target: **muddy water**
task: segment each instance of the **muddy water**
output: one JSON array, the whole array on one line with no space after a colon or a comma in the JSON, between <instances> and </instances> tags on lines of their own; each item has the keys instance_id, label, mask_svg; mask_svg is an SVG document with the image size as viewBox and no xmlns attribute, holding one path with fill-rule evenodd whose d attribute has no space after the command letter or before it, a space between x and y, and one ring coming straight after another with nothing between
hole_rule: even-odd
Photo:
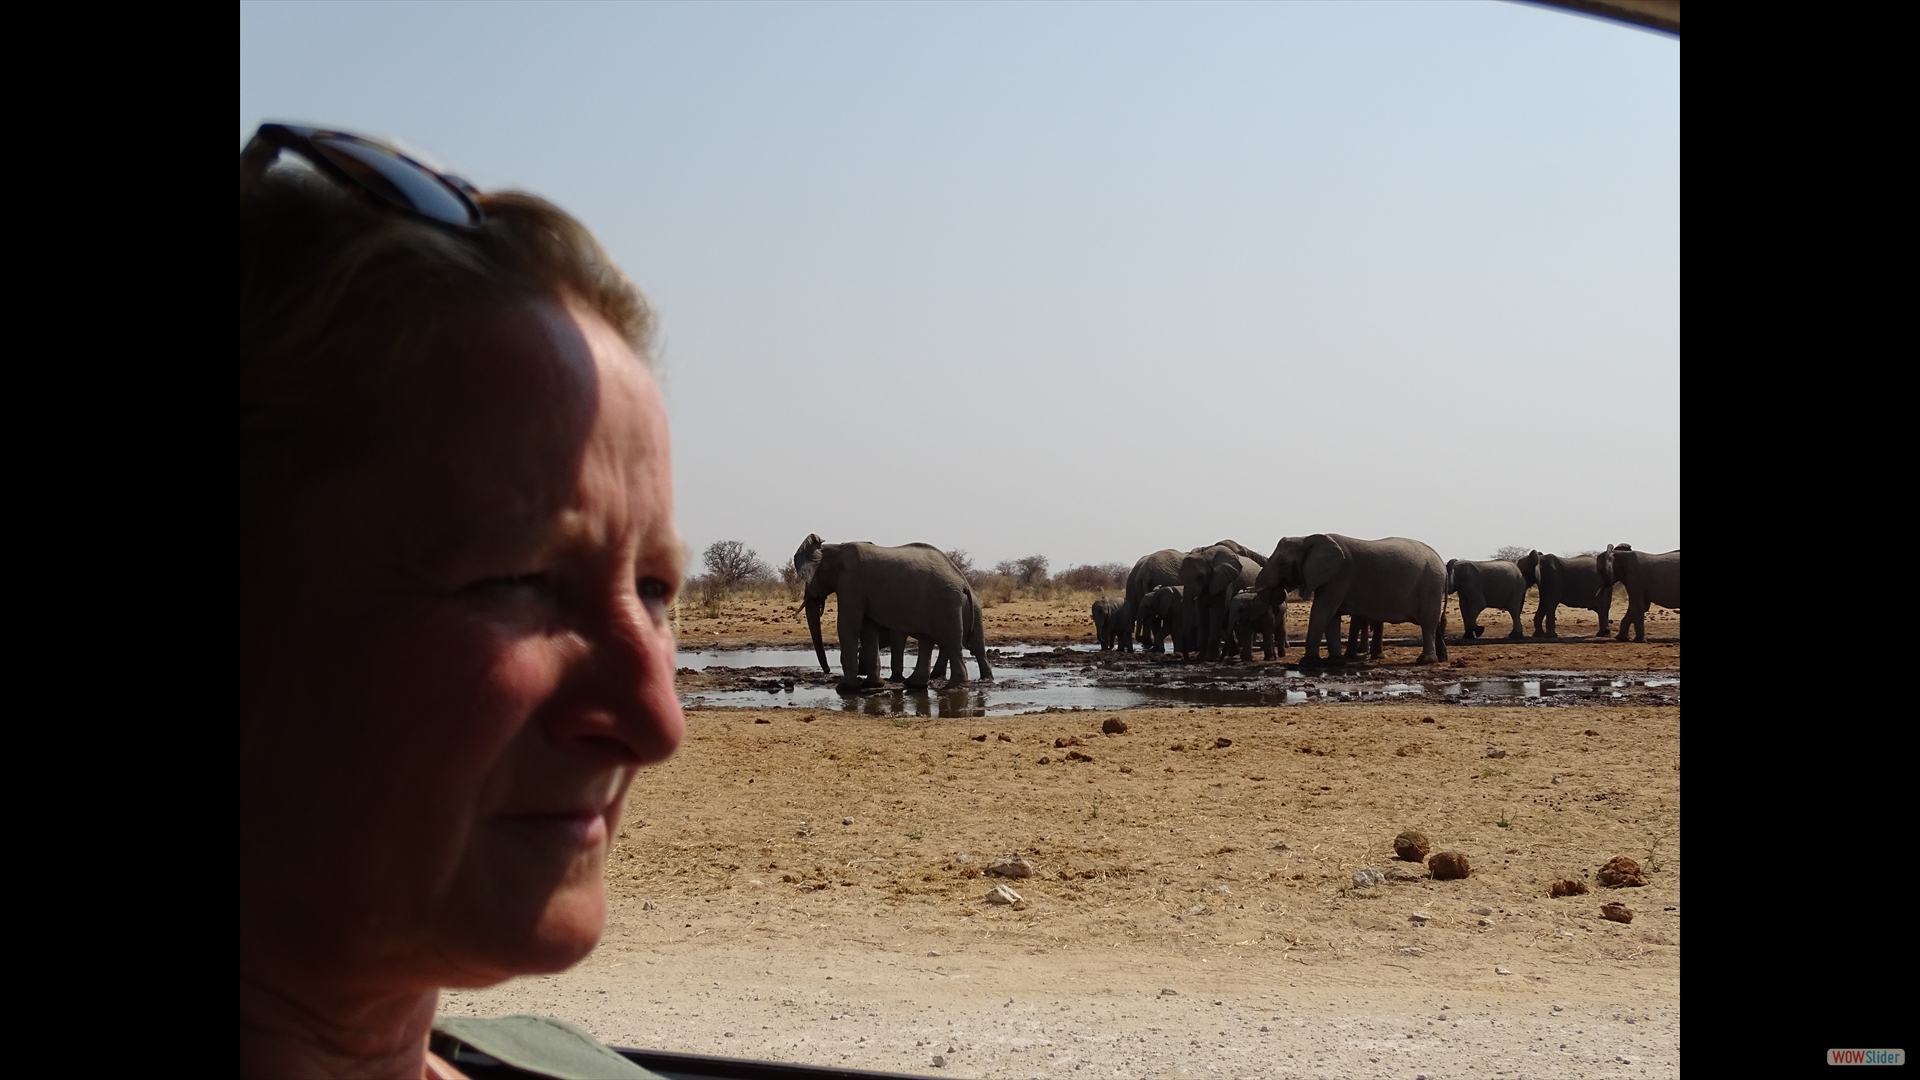
<instances>
[{"instance_id":1,"label":"muddy water","mask_svg":"<svg viewBox=\"0 0 1920 1080\"><path fill-rule=\"evenodd\" d=\"M685 652L676 660L683 675L699 675L700 688L681 690L684 707L772 707L846 711L878 716L965 718L1080 709L1112 709L1177 705L1234 706L1279 706L1319 702L1405 700L1410 702L1569 705L1679 703L1680 687L1677 676L1585 671L1530 671L1499 679L1446 679L1439 670L1411 675L1406 668L1356 668L1307 672L1282 664L1176 663L1139 654L1100 654L1095 647L1010 646L989 651L997 678L953 688L912 692L896 684L847 696L837 692L838 650L827 651L834 674L822 673L811 649L785 649ZM906 665L910 672L915 659L909 647ZM969 674L977 676L977 666L969 659Z\"/></svg>"}]
</instances>

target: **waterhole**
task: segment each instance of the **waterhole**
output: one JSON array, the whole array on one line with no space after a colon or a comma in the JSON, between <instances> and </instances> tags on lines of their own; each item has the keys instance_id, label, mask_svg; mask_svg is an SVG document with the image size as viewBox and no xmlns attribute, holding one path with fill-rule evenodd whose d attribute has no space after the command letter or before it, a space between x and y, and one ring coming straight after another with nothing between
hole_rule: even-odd
<instances>
[{"instance_id":1,"label":"waterhole","mask_svg":"<svg viewBox=\"0 0 1920 1080\"><path fill-rule=\"evenodd\" d=\"M877 716L964 718L1079 709L1118 709L1160 706L1284 706L1317 702L1419 700L1454 703L1616 704L1623 700L1678 703L1679 679L1670 675L1650 677L1641 673L1544 671L1497 679L1409 679L1408 672L1310 671L1274 664L1152 662L1136 654L1099 653L1096 646L1005 646L988 651L995 679L979 681L977 664L968 656L969 684L949 688L937 680L930 689L915 691L896 683L846 696L837 691L839 650L826 651L834 673L823 673L812 649L716 650L678 654L684 707L771 707L842 711ZM910 674L916 657L910 645L904 662ZM890 654L882 671L890 674Z\"/></svg>"}]
</instances>

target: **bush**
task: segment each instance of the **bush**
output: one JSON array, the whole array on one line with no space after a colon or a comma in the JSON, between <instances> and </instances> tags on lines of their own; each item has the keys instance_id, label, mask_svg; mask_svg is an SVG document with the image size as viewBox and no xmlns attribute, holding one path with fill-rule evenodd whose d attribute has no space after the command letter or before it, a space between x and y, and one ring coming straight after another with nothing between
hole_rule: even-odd
<instances>
[{"instance_id":1,"label":"bush","mask_svg":"<svg viewBox=\"0 0 1920 1080\"><path fill-rule=\"evenodd\" d=\"M1058 586L1068 590L1100 593L1124 591L1130 568L1118 563L1094 565L1077 565L1054 577L1053 582Z\"/></svg>"},{"instance_id":2,"label":"bush","mask_svg":"<svg viewBox=\"0 0 1920 1080\"><path fill-rule=\"evenodd\" d=\"M1500 560L1517 561L1529 554L1532 549L1527 547L1510 545L1500 547L1489 557L1493 560Z\"/></svg>"}]
</instances>

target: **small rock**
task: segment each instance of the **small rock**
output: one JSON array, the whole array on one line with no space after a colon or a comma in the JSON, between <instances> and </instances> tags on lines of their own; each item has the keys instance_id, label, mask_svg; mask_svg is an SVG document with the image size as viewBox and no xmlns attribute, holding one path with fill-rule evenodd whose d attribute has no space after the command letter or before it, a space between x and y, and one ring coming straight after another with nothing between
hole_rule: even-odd
<instances>
[{"instance_id":1,"label":"small rock","mask_svg":"<svg viewBox=\"0 0 1920 1080\"><path fill-rule=\"evenodd\" d=\"M1006 733L997 733L997 741L1011 742L1014 741L1012 736Z\"/></svg>"},{"instance_id":2,"label":"small rock","mask_svg":"<svg viewBox=\"0 0 1920 1080\"><path fill-rule=\"evenodd\" d=\"M1630 1065L1634 1063L1630 1057L1625 1055L1619 1055L1616 1060L1620 1063Z\"/></svg>"},{"instance_id":3,"label":"small rock","mask_svg":"<svg viewBox=\"0 0 1920 1080\"><path fill-rule=\"evenodd\" d=\"M931 1061L932 1066L938 1068L944 1068L946 1065L946 1058L942 1055L933 1055Z\"/></svg>"},{"instance_id":4,"label":"small rock","mask_svg":"<svg viewBox=\"0 0 1920 1080\"><path fill-rule=\"evenodd\" d=\"M1597 736L1601 733L1594 729L1586 729L1583 734L1587 736Z\"/></svg>"},{"instance_id":5,"label":"small rock","mask_svg":"<svg viewBox=\"0 0 1920 1080\"><path fill-rule=\"evenodd\" d=\"M651 911L657 909L657 905L652 901L645 901L642 905L642 911Z\"/></svg>"},{"instance_id":6,"label":"small rock","mask_svg":"<svg viewBox=\"0 0 1920 1080\"><path fill-rule=\"evenodd\" d=\"M1552 784L1561 784L1563 780L1562 774L1553 774L1551 781Z\"/></svg>"},{"instance_id":7,"label":"small rock","mask_svg":"<svg viewBox=\"0 0 1920 1080\"><path fill-rule=\"evenodd\" d=\"M1077 750L1070 750L1066 756L1066 760L1084 762L1092 762L1094 759L1089 755Z\"/></svg>"},{"instance_id":8,"label":"small rock","mask_svg":"<svg viewBox=\"0 0 1920 1080\"><path fill-rule=\"evenodd\" d=\"M1208 892L1221 895L1230 895L1231 891L1230 887L1224 884L1217 884L1208 888Z\"/></svg>"},{"instance_id":9,"label":"small rock","mask_svg":"<svg viewBox=\"0 0 1920 1080\"><path fill-rule=\"evenodd\" d=\"M1485 928L1491 928L1494 924L1492 918L1482 917L1478 921L1478 926Z\"/></svg>"},{"instance_id":10,"label":"small rock","mask_svg":"<svg viewBox=\"0 0 1920 1080\"><path fill-rule=\"evenodd\" d=\"M801 718L801 722L806 723L814 722L817 718L815 715L810 714Z\"/></svg>"},{"instance_id":11,"label":"small rock","mask_svg":"<svg viewBox=\"0 0 1920 1080\"><path fill-rule=\"evenodd\" d=\"M1042 765L1048 765L1052 763L1050 756L1043 755L1037 759L1037 764Z\"/></svg>"},{"instance_id":12,"label":"small rock","mask_svg":"<svg viewBox=\"0 0 1920 1080\"><path fill-rule=\"evenodd\" d=\"M1571 930L1564 928L1557 928L1554 932L1556 935L1568 938L1572 938L1575 936Z\"/></svg>"},{"instance_id":13,"label":"small rock","mask_svg":"<svg viewBox=\"0 0 1920 1080\"><path fill-rule=\"evenodd\" d=\"M1016 879L1033 877L1034 869L1030 862L1018 855L998 857L992 861L987 869L988 874Z\"/></svg>"},{"instance_id":14,"label":"small rock","mask_svg":"<svg viewBox=\"0 0 1920 1080\"><path fill-rule=\"evenodd\" d=\"M937 951L929 951L928 956L931 957L937 957L941 956L941 953Z\"/></svg>"},{"instance_id":15,"label":"small rock","mask_svg":"<svg viewBox=\"0 0 1920 1080\"><path fill-rule=\"evenodd\" d=\"M1056 748L1060 748L1085 745L1083 741L1079 736L1064 736L1056 738L1054 744Z\"/></svg>"},{"instance_id":16,"label":"small rock","mask_svg":"<svg viewBox=\"0 0 1920 1080\"><path fill-rule=\"evenodd\" d=\"M1502 966L1496 966L1495 971L1496 975L1509 975L1511 974L1510 970Z\"/></svg>"},{"instance_id":17,"label":"small rock","mask_svg":"<svg viewBox=\"0 0 1920 1080\"><path fill-rule=\"evenodd\" d=\"M854 819L851 817L843 817L842 822L843 826L849 826L854 824Z\"/></svg>"},{"instance_id":18,"label":"small rock","mask_svg":"<svg viewBox=\"0 0 1920 1080\"><path fill-rule=\"evenodd\" d=\"M1116 717L1109 717L1103 721L1101 728L1102 732L1108 734L1125 734L1130 726L1123 720Z\"/></svg>"},{"instance_id":19,"label":"small rock","mask_svg":"<svg viewBox=\"0 0 1920 1080\"><path fill-rule=\"evenodd\" d=\"M971 741L976 741L983 742L987 740L988 735L983 733L983 734L972 736L970 737Z\"/></svg>"},{"instance_id":20,"label":"small rock","mask_svg":"<svg viewBox=\"0 0 1920 1080\"><path fill-rule=\"evenodd\" d=\"M1493 911L1490 907L1482 906L1470 908L1470 913L1482 916L1489 916L1493 914Z\"/></svg>"},{"instance_id":21,"label":"small rock","mask_svg":"<svg viewBox=\"0 0 1920 1080\"><path fill-rule=\"evenodd\" d=\"M1397 950L1402 954L1409 955L1424 955L1424 950L1418 947L1402 947Z\"/></svg>"},{"instance_id":22,"label":"small rock","mask_svg":"<svg viewBox=\"0 0 1920 1080\"><path fill-rule=\"evenodd\" d=\"M1617 856L1601 867L1597 876L1600 884L1611 887L1640 887L1648 884L1637 861L1624 856Z\"/></svg>"},{"instance_id":23,"label":"small rock","mask_svg":"<svg viewBox=\"0 0 1920 1080\"><path fill-rule=\"evenodd\" d=\"M1435 880L1454 880L1467 878L1472 871L1466 854L1456 851L1446 851L1435 854L1429 859L1427 864Z\"/></svg>"},{"instance_id":24,"label":"small rock","mask_svg":"<svg viewBox=\"0 0 1920 1080\"><path fill-rule=\"evenodd\" d=\"M1424 834L1413 830L1401 832L1394 840L1393 845L1396 856L1401 860L1413 862L1424 862L1431 850L1430 842Z\"/></svg>"},{"instance_id":25,"label":"small rock","mask_svg":"<svg viewBox=\"0 0 1920 1080\"><path fill-rule=\"evenodd\" d=\"M1417 925L1424 925L1431 920L1432 917L1430 913L1422 911L1414 911L1408 917L1408 921Z\"/></svg>"},{"instance_id":26,"label":"small rock","mask_svg":"<svg viewBox=\"0 0 1920 1080\"><path fill-rule=\"evenodd\" d=\"M1119 766L1119 772L1129 774L1133 772L1132 766Z\"/></svg>"},{"instance_id":27,"label":"small rock","mask_svg":"<svg viewBox=\"0 0 1920 1080\"><path fill-rule=\"evenodd\" d=\"M1502 748L1494 748L1487 751L1486 757L1490 759L1501 759L1507 756L1507 751Z\"/></svg>"},{"instance_id":28,"label":"small rock","mask_svg":"<svg viewBox=\"0 0 1920 1080\"><path fill-rule=\"evenodd\" d=\"M1164 988L1159 991L1160 996L1178 996L1179 992L1177 990L1170 988Z\"/></svg>"},{"instance_id":29,"label":"small rock","mask_svg":"<svg viewBox=\"0 0 1920 1080\"><path fill-rule=\"evenodd\" d=\"M764 718L756 718L754 721L755 724L771 724L771 720Z\"/></svg>"},{"instance_id":30,"label":"small rock","mask_svg":"<svg viewBox=\"0 0 1920 1080\"><path fill-rule=\"evenodd\" d=\"M1569 878L1553 882L1550 886L1549 892L1551 897L1556 898L1585 894L1589 891L1587 885L1581 881Z\"/></svg>"},{"instance_id":31,"label":"small rock","mask_svg":"<svg viewBox=\"0 0 1920 1080\"><path fill-rule=\"evenodd\" d=\"M1384 876L1376 869L1368 867L1356 872L1352 876L1353 888L1369 888L1381 885L1384 881Z\"/></svg>"},{"instance_id":32,"label":"small rock","mask_svg":"<svg viewBox=\"0 0 1920 1080\"><path fill-rule=\"evenodd\" d=\"M1663 907L1663 911L1673 912L1678 910L1677 906L1671 905Z\"/></svg>"},{"instance_id":33,"label":"small rock","mask_svg":"<svg viewBox=\"0 0 1920 1080\"><path fill-rule=\"evenodd\" d=\"M1232 744L1232 739L1224 737L1217 737L1214 743L1214 748L1229 748Z\"/></svg>"},{"instance_id":34,"label":"small rock","mask_svg":"<svg viewBox=\"0 0 1920 1080\"><path fill-rule=\"evenodd\" d=\"M1198 915L1207 913L1208 909L1203 905L1193 905L1186 910L1186 914L1191 915Z\"/></svg>"},{"instance_id":35,"label":"small rock","mask_svg":"<svg viewBox=\"0 0 1920 1080\"><path fill-rule=\"evenodd\" d=\"M988 891L985 897L986 902L993 904L1006 905L1020 903L1023 899L1020 895L1005 884L998 884Z\"/></svg>"},{"instance_id":36,"label":"small rock","mask_svg":"<svg viewBox=\"0 0 1920 1080\"><path fill-rule=\"evenodd\" d=\"M961 853L954 856L952 860L953 862L962 864L971 862L973 858L971 854Z\"/></svg>"},{"instance_id":37,"label":"small rock","mask_svg":"<svg viewBox=\"0 0 1920 1080\"><path fill-rule=\"evenodd\" d=\"M1603 905L1600 910L1602 919L1626 924L1632 921L1635 912L1618 902L1610 902Z\"/></svg>"},{"instance_id":38,"label":"small rock","mask_svg":"<svg viewBox=\"0 0 1920 1080\"><path fill-rule=\"evenodd\" d=\"M1272 850L1283 851L1291 850L1288 844L1284 840L1275 841L1271 848Z\"/></svg>"},{"instance_id":39,"label":"small rock","mask_svg":"<svg viewBox=\"0 0 1920 1080\"><path fill-rule=\"evenodd\" d=\"M1168 749L1172 751L1185 751L1186 747L1184 743L1174 743Z\"/></svg>"}]
</instances>

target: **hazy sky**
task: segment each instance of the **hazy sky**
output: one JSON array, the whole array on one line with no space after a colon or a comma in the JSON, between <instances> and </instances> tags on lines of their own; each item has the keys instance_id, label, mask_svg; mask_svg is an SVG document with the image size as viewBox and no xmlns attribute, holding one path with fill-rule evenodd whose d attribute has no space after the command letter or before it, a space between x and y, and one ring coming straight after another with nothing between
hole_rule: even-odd
<instances>
[{"instance_id":1,"label":"hazy sky","mask_svg":"<svg viewBox=\"0 0 1920 1080\"><path fill-rule=\"evenodd\" d=\"M1059 568L1234 538L1264 552L1283 534L1409 535L1450 557L1484 558L1503 543L1567 552L1622 541L1655 552L1679 547L1679 41L1540 7L1490 1L1441 3L1095 4L241 4L240 140L266 119L307 122L395 139L488 188L523 188L551 198L590 226L662 313L659 362L672 421L679 520L690 545L740 538L777 564L806 536L965 547L982 563L1042 552Z\"/></svg>"}]
</instances>

